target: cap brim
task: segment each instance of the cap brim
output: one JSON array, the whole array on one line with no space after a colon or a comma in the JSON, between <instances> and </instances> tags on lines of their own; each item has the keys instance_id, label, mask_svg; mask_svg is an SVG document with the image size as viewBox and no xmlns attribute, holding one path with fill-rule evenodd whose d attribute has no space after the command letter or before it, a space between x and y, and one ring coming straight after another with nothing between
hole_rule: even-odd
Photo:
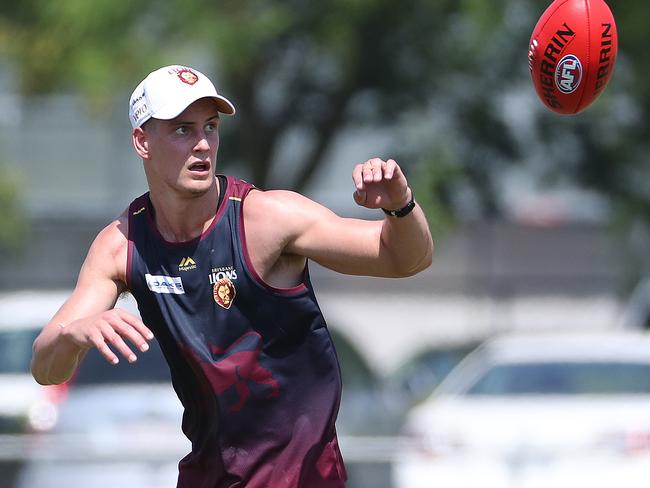
<instances>
[{"instance_id":1,"label":"cap brim","mask_svg":"<svg viewBox=\"0 0 650 488\"><path fill-rule=\"evenodd\" d=\"M217 103L218 108L219 112L228 115L234 115L236 112L234 105L226 98L220 95L216 96L218 97L213 97Z\"/></svg>"},{"instance_id":2,"label":"cap brim","mask_svg":"<svg viewBox=\"0 0 650 488\"><path fill-rule=\"evenodd\" d=\"M236 112L234 105L226 98L220 95L209 94L204 96L199 96L191 100L186 101L182 101L176 104L170 104L160 109L150 117L158 119L165 120L173 119L180 115L185 109L198 100L205 98L211 98L216 102L218 111L227 115L234 115Z\"/></svg>"}]
</instances>

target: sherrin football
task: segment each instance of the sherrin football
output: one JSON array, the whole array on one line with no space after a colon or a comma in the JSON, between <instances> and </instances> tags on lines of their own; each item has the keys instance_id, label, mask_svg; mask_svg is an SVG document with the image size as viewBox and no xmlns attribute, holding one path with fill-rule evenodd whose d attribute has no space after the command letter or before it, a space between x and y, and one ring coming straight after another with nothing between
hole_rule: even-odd
<instances>
[{"instance_id":1,"label":"sherrin football","mask_svg":"<svg viewBox=\"0 0 650 488\"><path fill-rule=\"evenodd\" d=\"M617 54L618 38L615 20L607 4L602 0L555 0L542 15L532 33L528 56L531 73L536 92L541 100L549 109L560 114L576 114L584 110L602 94L612 75Z\"/></svg>"}]
</instances>

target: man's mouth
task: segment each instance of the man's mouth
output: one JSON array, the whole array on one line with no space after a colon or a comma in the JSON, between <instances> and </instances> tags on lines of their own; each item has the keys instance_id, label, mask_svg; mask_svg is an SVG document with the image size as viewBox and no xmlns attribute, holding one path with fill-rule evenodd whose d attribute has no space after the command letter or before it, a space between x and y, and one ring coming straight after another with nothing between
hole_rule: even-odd
<instances>
[{"instance_id":1,"label":"man's mouth","mask_svg":"<svg viewBox=\"0 0 650 488\"><path fill-rule=\"evenodd\" d=\"M209 170L210 168L210 163L208 162L195 162L190 165L188 169L193 172L204 172Z\"/></svg>"}]
</instances>

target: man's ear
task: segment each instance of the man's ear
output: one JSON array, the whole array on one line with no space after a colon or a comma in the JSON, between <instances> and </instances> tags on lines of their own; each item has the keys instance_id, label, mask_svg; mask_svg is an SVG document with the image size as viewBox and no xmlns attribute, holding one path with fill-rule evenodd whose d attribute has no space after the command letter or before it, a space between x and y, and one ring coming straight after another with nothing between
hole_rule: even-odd
<instances>
[{"instance_id":1,"label":"man's ear","mask_svg":"<svg viewBox=\"0 0 650 488\"><path fill-rule=\"evenodd\" d=\"M147 135L144 130L140 127L136 127L132 133L132 140L133 146L137 154L143 159L149 159L150 155L148 147L148 140Z\"/></svg>"}]
</instances>

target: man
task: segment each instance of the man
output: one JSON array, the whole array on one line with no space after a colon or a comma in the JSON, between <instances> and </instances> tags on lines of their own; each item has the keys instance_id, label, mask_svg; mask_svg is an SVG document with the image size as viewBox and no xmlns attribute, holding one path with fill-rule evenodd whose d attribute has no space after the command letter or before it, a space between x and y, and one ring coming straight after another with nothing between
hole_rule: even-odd
<instances>
[{"instance_id":1,"label":"man","mask_svg":"<svg viewBox=\"0 0 650 488\"><path fill-rule=\"evenodd\" d=\"M215 174L220 113L234 115L235 108L202 73L184 66L168 66L152 72L134 91L129 106L134 150L142 159L150 191L135 200L123 214L98 234L83 264L75 291L34 341L33 376L42 384L62 383L71 377L89 348L97 348L109 363L117 363L120 356L133 363L136 359L133 346L143 353L155 335L170 366L174 387L185 409L182 428L192 443L192 452L180 462L178 488L343 487L346 475L338 447L334 424L340 400L341 384L336 353L310 284L307 269L308 258L341 273L389 277L410 276L431 265L433 246L427 223L396 161L372 159L353 168L354 200L363 207L388 209L382 222L341 218L307 198L289 191L260 191L244 181ZM114 307L118 296L127 290L135 296L142 320Z\"/></svg>"}]
</instances>

